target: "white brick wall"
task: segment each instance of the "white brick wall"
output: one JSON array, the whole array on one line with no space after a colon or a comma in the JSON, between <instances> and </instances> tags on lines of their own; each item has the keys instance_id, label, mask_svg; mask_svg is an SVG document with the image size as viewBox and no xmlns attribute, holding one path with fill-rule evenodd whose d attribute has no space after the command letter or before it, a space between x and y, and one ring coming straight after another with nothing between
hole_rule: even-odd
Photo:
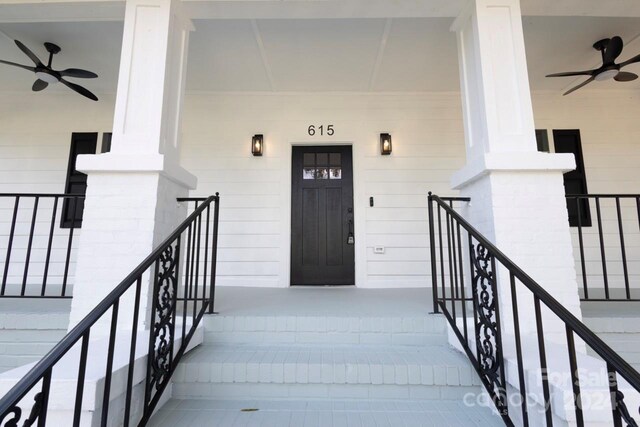
<instances>
[{"instance_id":1,"label":"white brick wall","mask_svg":"<svg viewBox=\"0 0 640 427\"><path fill-rule=\"evenodd\" d=\"M88 186L88 197L85 206L85 221L81 238L74 294L70 319L70 326L74 325L80 320L138 265L186 216L186 207L177 203L175 199L186 195L186 189L157 173L94 173L89 175ZM124 325L130 327L132 317L134 290L129 290L121 302L119 318ZM141 296L142 305L149 294L149 288L143 285ZM129 212L126 216L122 215L123 211ZM143 279L144 285L148 277Z\"/></svg>"}]
</instances>

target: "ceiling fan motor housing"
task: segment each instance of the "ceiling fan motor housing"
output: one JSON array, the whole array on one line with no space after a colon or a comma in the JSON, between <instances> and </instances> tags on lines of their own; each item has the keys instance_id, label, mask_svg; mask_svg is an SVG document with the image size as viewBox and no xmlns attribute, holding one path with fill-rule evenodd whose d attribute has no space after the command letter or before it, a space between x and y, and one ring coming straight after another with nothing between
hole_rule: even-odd
<instances>
[{"instance_id":1,"label":"ceiling fan motor housing","mask_svg":"<svg viewBox=\"0 0 640 427\"><path fill-rule=\"evenodd\" d=\"M55 72L55 71L44 68L37 68L35 72L37 78L50 84L57 83L59 82L61 77L59 73Z\"/></svg>"},{"instance_id":2,"label":"ceiling fan motor housing","mask_svg":"<svg viewBox=\"0 0 640 427\"><path fill-rule=\"evenodd\" d=\"M60 52L61 50L61 48L53 43L47 42L45 42L44 45L47 51L52 54L56 54Z\"/></svg>"}]
</instances>

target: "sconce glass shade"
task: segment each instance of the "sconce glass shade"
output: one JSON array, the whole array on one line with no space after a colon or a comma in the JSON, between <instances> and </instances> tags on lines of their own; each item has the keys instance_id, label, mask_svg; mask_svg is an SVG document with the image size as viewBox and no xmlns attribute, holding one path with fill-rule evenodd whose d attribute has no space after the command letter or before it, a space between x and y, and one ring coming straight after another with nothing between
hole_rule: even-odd
<instances>
[{"instance_id":1,"label":"sconce glass shade","mask_svg":"<svg viewBox=\"0 0 640 427\"><path fill-rule=\"evenodd\" d=\"M251 151L253 155L254 156L262 156L264 147L263 136L262 134L257 134L252 137Z\"/></svg>"},{"instance_id":2,"label":"sconce glass shade","mask_svg":"<svg viewBox=\"0 0 640 427\"><path fill-rule=\"evenodd\" d=\"M381 133L380 136L381 151L381 155L387 155L391 154L392 150L392 142L391 135L387 133Z\"/></svg>"}]
</instances>

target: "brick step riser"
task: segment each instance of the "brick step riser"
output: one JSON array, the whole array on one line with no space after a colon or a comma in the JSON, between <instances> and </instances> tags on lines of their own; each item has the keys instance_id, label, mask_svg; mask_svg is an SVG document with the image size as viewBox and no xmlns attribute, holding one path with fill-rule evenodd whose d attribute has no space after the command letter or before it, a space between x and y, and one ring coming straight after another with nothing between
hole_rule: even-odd
<instances>
[{"instance_id":1,"label":"brick step riser","mask_svg":"<svg viewBox=\"0 0 640 427\"><path fill-rule=\"evenodd\" d=\"M267 317L249 316L220 316L205 317L204 322L205 332L283 332L362 333L379 334L411 333L446 334L446 322L442 316L428 316L416 318L382 318L324 317L284 316Z\"/></svg>"},{"instance_id":2,"label":"brick step riser","mask_svg":"<svg viewBox=\"0 0 640 427\"><path fill-rule=\"evenodd\" d=\"M0 342L0 355L11 355L26 356L30 355L41 356L47 353L57 342L51 342L7 343Z\"/></svg>"},{"instance_id":3,"label":"brick step riser","mask_svg":"<svg viewBox=\"0 0 640 427\"><path fill-rule=\"evenodd\" d=\"M196 383L174 383L172 387L172 395L174 399L232 399L236 398L247 399L393 399L404 400L408 399L441 400L459 400L469 393L478 394L482 391L479 386L465 386L453 387L449 386L399 385L363 385L341 384L222 384Z\"/></svg>"},{"instance_id":4,"label":"brick step riser","mask_svg":"<svg viewBox=\"0 0 640 427\"><path fill-rule=\"evenodd\" d=\"M276 344L335 344L398 345L416 346L431 345L447 345L446 335L440 333L376 333L302 332L249 332L245 331L229 332L213 332L209 331L205 333L204 344L229 343Z\"/></svg>"},{"instance_id":5,"label":"brick step riser","mask_svg":"<svg viewBox=\"0 0 640 427\"><path fill-rule=\"evenodd\" d=\"M640 334L640 317L624 317L620 318L612 317L603 318L585 317L584 320L585 325L589 327L592 331L598 334L604 333L623 334Z\"/></svg>"},{"instance_id":6,"label":"brick step riser","mask_svg":"<svg viewBox=\"0 0 640 427\"><path fill-rule=\"evenodd\" d=\"M0 331L7 330L27 330L25 331L36 330L67 329L69 320L69 314L49 314L27 313L0 313Z\"/></svg>"},{"instance_id":7,"label":"brick step riser","mask_svg":"<svg viewBox=\"0 0 640 427\"><path fill-rule=\"evenodd\" d=\"M21 330L14 329L10 330L0 330L0 346L4 343L26 343L57 342L65 336L67 332L66 329L52 329L48 330L42 329L36 329Z\"/></svg>"},{"instance_id":8,"label":"brick step riser","mask_svg":"<svg viewBox=\"0 0 640 427\"><path fill-rule=\"evenodd\" d=\"M0 355L0 366L3 366L13 368L18 367L31 362L38 361L43 355Z\"/></svg>"},{"instance_id":9,"label":"brick step riser","mask_svg":"<svg viewBox=\"0 0 640 427\"><path fill-rule=\"evenodd\" d=\"M190 384L205 383L298 384L337 384L390 385L463 386L480 385L480 380L470 366L425 365L399 361L395 363L361 363L351 362L319 363L300 363L292 362L279 363L239 362L194 362L180 363L173 376L174 383L185 383Z\"/></svg>"}]
</instances>

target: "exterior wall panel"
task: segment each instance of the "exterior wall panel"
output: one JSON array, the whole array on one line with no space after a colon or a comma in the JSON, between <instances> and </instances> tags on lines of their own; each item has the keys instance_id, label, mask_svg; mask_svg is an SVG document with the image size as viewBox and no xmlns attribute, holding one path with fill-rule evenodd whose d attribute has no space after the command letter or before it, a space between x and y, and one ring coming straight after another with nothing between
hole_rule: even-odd
<instances>
[{"instance_id":1,"label":"exterior wall panel","mask_svg":"<svg viewBox=\"0 0 640 427\"><path fill-rule=\"evenodd\" d=\"M186 96L181 154L183 166L200 179L194 195L206 195L218 191L222 194L219 254L220 285L264 286L288 286L289 261L290 179L291 148L293 144L353 144L354 157L354 195L356 247L356 279L358 286L429 286L426 191L452 196L449 179L464 163L464 137L458 93L396 94L190 94ZM4 93L0 102L0 192L63 192L71 132L110 132L113 113L113 97L105 96L89 109L82 98L72 95L42 96ZM589 191L593 193L640 193L640 141L640 93L586 91L576 96L562 97L555 93L533 93L534 109L537 129L580 129ZM613 207L603 205L605 243L608 247L613 287L621 285L622 270L612 264L621 257ZM640 245L636 210L632 204L623 203L624 226L636 231L625 236L628 260L640 260ZM587 271L595 284L602 275L596 228L585 229ZM4 202L0 208L0 268L4 260L11 207ZM259 133L265 134L265 154L259 159L250 155L250 136ZM379 133L390 132L394 141L392 156L379 155ZM334 136L308 136L307 127L334 124ZM45 229L34 241L33 261L42 262L45 252L38 244L46 245ZM632 283L640 283L640 261L628 263ZM23 235L31 220L27 214L19 222ZM385 254L374 254L373 246L385 246ZM62 241L53 253L64 253ZM370 196L374 197L375 207L369 207ZM43 209L42 219L52 212Z\"/></svg>"}]
</instances>

